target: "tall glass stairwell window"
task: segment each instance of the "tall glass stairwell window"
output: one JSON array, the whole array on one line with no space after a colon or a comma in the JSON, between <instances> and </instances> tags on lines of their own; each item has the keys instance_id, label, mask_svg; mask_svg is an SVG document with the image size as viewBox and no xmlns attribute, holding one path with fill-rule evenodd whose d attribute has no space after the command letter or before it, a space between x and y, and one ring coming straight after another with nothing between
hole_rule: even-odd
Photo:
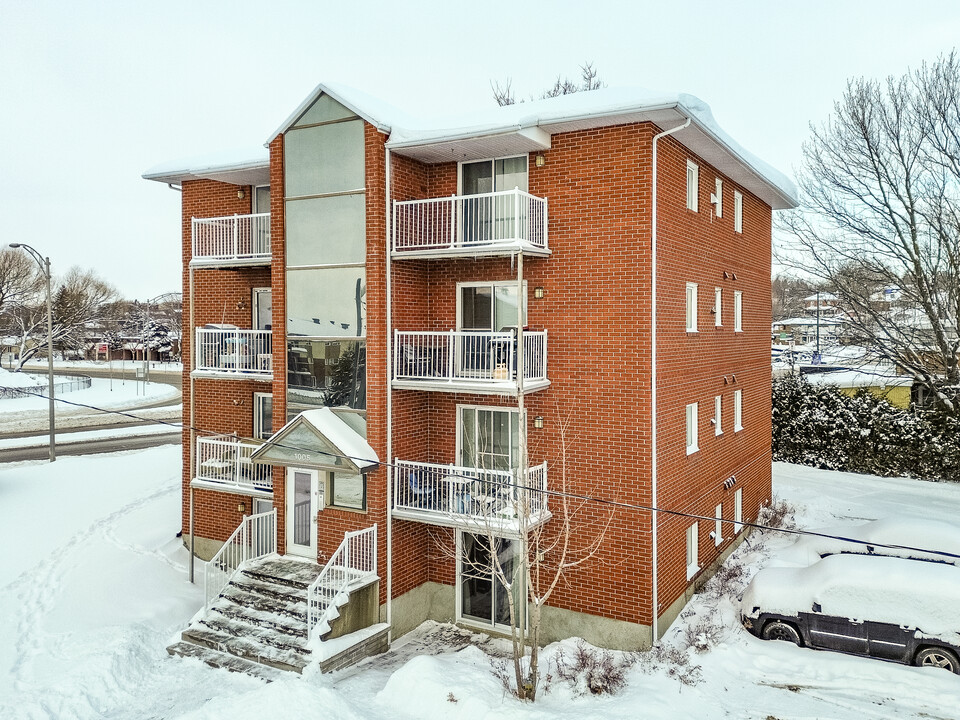
<instances>
[{"instance_id":1,"label":"tall glass stairwell window","mask_svg":"<svg viewBox=\"0 0 960 720\"><path fill-rule=\"evenodd\" d=\"M528 190L527 156L520 156L465 163L460 164L460 183L462 196L478 196L463 199L461 218L461 236L465 244L480 244L520 238L520 226L525 225L526 205L521 202L519 215L513 194L495 194L517 188L524 192Z\"/></svg>"}]
</instances>

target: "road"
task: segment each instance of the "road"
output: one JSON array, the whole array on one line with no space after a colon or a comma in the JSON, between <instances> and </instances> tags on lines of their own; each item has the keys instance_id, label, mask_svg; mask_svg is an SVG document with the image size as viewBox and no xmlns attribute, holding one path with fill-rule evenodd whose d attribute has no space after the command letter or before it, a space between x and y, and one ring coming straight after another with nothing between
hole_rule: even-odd
<instances>
[{"instance_id":1,"label":"road","mask_svg":"<svg viewBox=\"0 0 960 720\"><path fill-rule=\"evenodd\" d=\"M177 431L169 434L126 437L100 440L87 440L76 444L57 445L56 449L57 457L94 454L143 449L162 445L177 444L181 442L181 433ZM34 460L43 460L48 458L49 452L47 445L27 448L16 448L4 450L0 450L0 464L7 463Z\"/></svg>"}]
</instances>

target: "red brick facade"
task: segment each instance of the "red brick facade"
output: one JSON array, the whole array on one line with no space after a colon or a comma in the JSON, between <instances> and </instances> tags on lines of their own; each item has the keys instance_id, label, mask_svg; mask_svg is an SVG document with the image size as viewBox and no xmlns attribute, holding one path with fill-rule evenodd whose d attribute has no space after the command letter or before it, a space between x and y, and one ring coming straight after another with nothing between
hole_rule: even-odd
<instances>
[{"instance_id":1,"label":"red brick facade","mask_svg":"<svg viewBox=\"0 0 960 720\"><path fill-rule=\"evenodd\" d=\"M544 428L527 427L530 463L548 462L550 489L558 489L564 459L568 491L648 508L653 502L651 479L651 250L652 138L661 129L647 122L554 134L542 168L529 156L529 192L549 201L549 258L524 258L529 329L548 331L550 388L526 396L527 416L544 418ZM743 488L743 519L753 519L770 496L770 376L769 355L771 207L712 168L671 137L658 144L658 506L664 509L710 517L721 503L724 518L733 519L735 490ZM588 502L574 520L585 538L610 520L598 557L567 574L550 601L557 608L644 625L652 623L651 512ZM270 145L272 267L198 269L184 274L184 314L198 327L215 321L250 327L250 298L253 287L273 287L273 429L284 425L286 383L283 136ZM367 439L382 460L388 460L386 136L366 123ZM516 264L507 258L392 260L392 328L419 331L455 329L457 283L487 280L516 281ZM392 459L454 463L458 404L515 407L515 398L395 389L392 393ZM264 382L190 377L190 335L185 333L184 404L193 408L195 427L249 437L253 431L253 393L270 391ZM429 581L453 586L455 563L436 550L437 536L451 538L453 532L406 520L393 520L392 595L397 598ZM381 466L368 476L367 513L325 508L318 522L319 558L329 557L346 532L379 524L381 577L386 569L387 469ZM190 218L250 212L250 189L209 181L183 183L183 267L191 260ZM457 193L457 163L427 165L393 153L390 182L393 201L439 197ZM692 519L659 514L659 615L687 591L685 536ZM202 537L223 541L239 524L241 496L198 489L194 495L194 531ZM705 568L734 542L733 526L725 524L719 546L710 538L713 522L699 523L699 566ZM688 455L685 448L685 407L699 402L699 451ZM685 288L688 281L699 285L698 333L685 330ZM699 213L686 210L686 160L699 164ZM274 469L274 501L281 529L285 524L283 468ZM184 533L188 532L189 432L184 433ZM715 178L723 179L723 217L715 218L710 200ZM733 331L734 291L743 292L743 332ZM734 189L743 193L743 233L734 232ZM723 396L722 435L715 435L712 420L715 395ZM734 431L734 390L742 390L743 430ZM714 327L714 288L722 288L722 326ZM559 424L567 424L567 457L559 457ZM387 583L381 583L381 603L386 602ZM737 483L725 490L724 481L734 475Z\"/></svg>"}]
</instances>

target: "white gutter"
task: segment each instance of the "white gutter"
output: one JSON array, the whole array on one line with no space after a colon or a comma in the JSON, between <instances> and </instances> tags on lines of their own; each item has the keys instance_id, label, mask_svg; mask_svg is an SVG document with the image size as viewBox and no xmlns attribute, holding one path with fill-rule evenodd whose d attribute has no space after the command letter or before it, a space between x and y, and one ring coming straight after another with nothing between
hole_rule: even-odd
<instances>
[{"instance_id":1,"label":"white gutter","mask_svg":"<svg viewBox=\"0 0 960 720\"><path fill-rule=\"evenodd\" d=\"M195 580L195 553L194 494L192 480L196 475L194 471L196 439L195 420L195 390L193 372L196 366L195 360L196 354L194 300L194 267L188 267L190 312L189 317L190 369L190 378L189 382L190 394L189 422L190 429L189 466L188 470L191 481L189 489L189 523L190 545L189 579L192 584ZM193 256L191 237L191 261ZM193 222L191 218L191 235Z\"/></svg>"},{"instance_id":2,"label":"white gutter","mask_svg":"<svg viewBox=\"0 0 960 720\"><path fill-rule=\"evenodd\" d=\"M388 626L388 642L392 641L392 482L393 475L392 432L392 320L392 292L391 223L391 150L385 147L385 166L386 260L386 376L387 385L386 392L387 415L386 428L387 437L386 456L386 615L385 620Z\"/></svg>"},{"instance_id":3,"label":"white gutter","mask_svg":"<svg viewBox=\"0 0 960 720\"><path fill-rule=\"evenodd\" d=\"M652 142L652 195L651 282L651 462L652 548L652 642L659 640L658 558L658 523L657 426L658 417L657 410L657 231L657 145L660 138L670 135L689 126L692 120L688 118L683 124L655 135Z\"/></svg>"}]
</instances>

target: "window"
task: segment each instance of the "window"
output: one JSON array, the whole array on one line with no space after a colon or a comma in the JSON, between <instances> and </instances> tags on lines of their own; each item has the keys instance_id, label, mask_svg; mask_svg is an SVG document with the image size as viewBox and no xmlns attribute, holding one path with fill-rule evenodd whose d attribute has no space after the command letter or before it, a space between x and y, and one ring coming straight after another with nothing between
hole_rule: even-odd
<instances>
[{"instance_id":1,"label":"window","mask_svg":"<svg viewBox=\"0 0 960 720\"><path fill-rule=\"evenodd\" d=\"M743 217L743 207L742 194L738 191L734 191L734 230L738 233L742 233Z\"/></svg>"},{"instance_id":2,"label":"window","mask_svg":"<svg viewBox=\"0 0 960 720\"><path fill-rule=\"evenodd\" d=\"M715 318L715 327L722 327L722 289L718 287L719 288L715 288L715 301L713 310Z\"/></svg>"},{"instance_id":3,"label":"window","mask_svg":"<svg viewBox=\"0 0 960 720\"><path fill-rule=\"evenodd\" d=\"M743 494L742 487L736 490L734 498L735 505L734 520L735 518L734 529L734 533L739 533L742 528L743 514Z\"/></svg>"},{"instance_id":4,"label":"window","mask_svg":"<svg viewBox=\"0 0 960 720\"><path fill-rule=\"evenodd\" d=\"M686 283L686 332L697 332L697 285L693 283Z\"/></svg>"},{"instance_id":5,"label":"window","mask_svg":"<svg viewBox=\"0 0 960 720\"><path fill-rule=\"evenodd\" d=\"M734 332L742 332L742 291L734 291Z\"/></svg>"},{"instance_id":6,"label":"window","mask_svg":"<svg viewBox=\"0 0 960 720\"><path fill-rule=\"evenodd\" d=\"M489 626L510 626L510 593L512 593L515 610L520 613L519 625L525 627L524 609L526 593L523 572L524 563L518 562L518 541L481 534L475 535L460 531L458 538L457 571L459 601L458 606L458 620ZM510 587L505 586L495 569L493 558L495 552L503 576L510 582Z\"/></svg>"},{"instance_id":7,"label":"window","mask_svg":"<svg viewBox=\"0 0 960 720\"><path fill-rule=\"evenodd\" d=\"M715 545L718 546L723 542L722 533L722 504L718 504L715 509L714 518L715 516L715 528L713 534Z\"/></svg>"},{"instance_id":8,"label":"window","mask_svg":"<svg viewBox=\"0 0 960 720\"><path fill-rule=\"evenodd\" d=\"M686 453L689 455L699 450L698 443L698 403L693 403L686 406Z\"/></svg>"},{"instance_id":9,"label":"window","mask_svg":"<svg viewBox=\"0 0 960 720\"><path fill-rule=\"evenodd\" d=\"M687 580L691 579L699 569L698 564L698 524L695 523L686 530L686 562Z\"/></svg>"},{"instance_id":10,"label":"window","mask_svg":"<svg viewBox=\"0 0 960 720\"><path fill-rule=\"evenodd\" d=\"M500 281L479 283L458 283L457 309L458 313L458 330L483 330L497 332L516 328L518 319L517 281ZM523 285L522 310L523 321L526 325L527 313L526 281Z\"/></svg>"},{"instance_id":11,"label":"window","mask_svg":"<svg viewBox=\"0 0 960 720\"><path fill-rule=\"evenodd\" d=\"M460 406L458 416L458 455L461 465L471 468L499 471L510 471L517 468L519 461L519 414L516 410L465 406Z\"/></svg>"},{"instance_id":12,"label":"window","mask_svg":"<svg viewBox=\"0 0 960 720\"><path fill-rule=\"evenodd\" d=\"M715 397L715 409L713 422L715 426L715 435L719 436L723 434L722 427L722 396L719 395Z\"/></svg>"},{"instance_id":13,"label":"window","mask_svg":"<svg viewBox=\"0 0 960 720\"><path fill-rule=\"evenodd\" d=\"M525 192L528 188L527 156L522 156L461 163L459 180L460 196L469 196L461 202L462 209L459 226L462 242L467 244L506 240L515 237L515 213L519 210L522 222L526 212L526 208L515 208L513 198L508 196L499 196L495 200L489 194L504 191L511 191L515 188Z\"/></svg>"},{"instance_id":14,"label":"window","mask_svg":"<svg viewBox=\"0 0 960 720\"><path fill-rule=\"evenodd\" d=\"M366 475L346 474L327 472L328 485L324 493L328 506L361 510L366 510Z\"/></svg>"},{"instance_id":15,"label":"window","mask_svg":"<svg viewBox=\"0 0 960 720\"><path fill-rule=\"evenodd\" d=\"M742 391L738 389L734 393L734 432L739 431L743 429L742 420Z\"/></svg>"},{"instance_id":16,"label":"window","mask_svg":"<svg viewBox=\"0 0 960 720\"><path fill-rule=\"evenodd\" d=\"M687 192L686 205L687 209L697 212L698 208L699 176L699 169L696 164L689 160L687 162Z\"/></svg>"},{"instance_id":17,"label":"window","mask_svg":"<svg viewBox=\"0 0 960 720\"><path fill-rule=\"evenodd\" d=\"M272 426L272 394L268 393L254 393L254 437L258 439L267 439L271 437L273 433Z\"/></svg>"},{"instance_id":18,"label":"window","mask_svg":"<svg viewBox=\"0 0 960 720\"><path fill-rule=\"evenodd\" d=\"M717 218L722 218L722 179L716 177L715 184L715 192L710 201L715 205L715 213Z\"/></svg>"}]
</instances>

